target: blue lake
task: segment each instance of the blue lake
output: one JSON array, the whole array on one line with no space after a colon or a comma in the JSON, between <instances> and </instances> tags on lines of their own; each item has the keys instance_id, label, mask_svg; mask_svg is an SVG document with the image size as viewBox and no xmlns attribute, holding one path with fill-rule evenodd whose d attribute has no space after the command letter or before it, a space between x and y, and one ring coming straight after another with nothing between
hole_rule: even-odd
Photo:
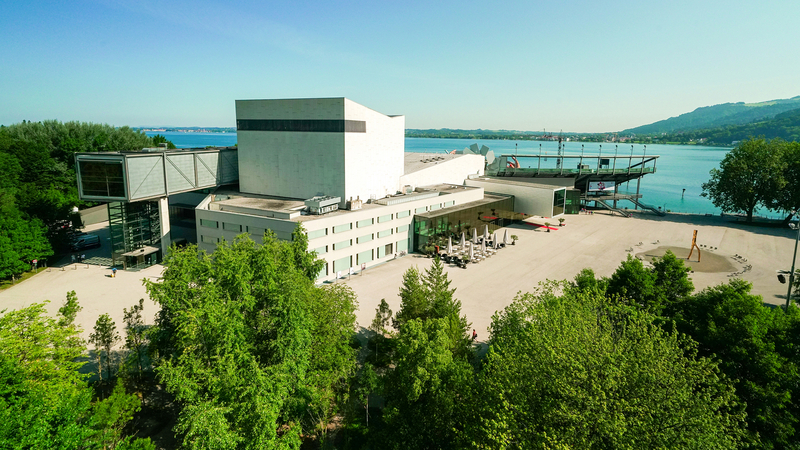
<instances>
[{"instance_id":1,"label":"blue lake","mask_svg":"<svg viewBox=\"0 0 800 450\"><path fill-rule=\"evenodd\" d=\"M703 214L719 214L720 210L707 199L700 196L702 183L708 181L710 170L717 167L730 148L675 145L646 145L633 145L633 155L659 155L656 166L656 173L642 177L640 190L643 202L676 212ZM478 140L460 139L405 138L405 150L409 152L426 152L441 153L463 148L475 143L489 147L496 155L505 154L533 155L539 153L541 147L543 153L553 154L557 153L557 142L547 141ZM147 132L147 135L162 134L179 148L234 145L237 141L235 133L217 133ZM602 155L618 154L622 156L631 154L631 145L602 143ZM582 144L568 141L565 145L565 155L580 155ZM583 144L584 155L597 155L601 149L598 143ZM756 214L770 217L782 218L782 215L763 210ZM635 181L619 189L631 192L637 191Z\"/></svg>"}]
</instances>

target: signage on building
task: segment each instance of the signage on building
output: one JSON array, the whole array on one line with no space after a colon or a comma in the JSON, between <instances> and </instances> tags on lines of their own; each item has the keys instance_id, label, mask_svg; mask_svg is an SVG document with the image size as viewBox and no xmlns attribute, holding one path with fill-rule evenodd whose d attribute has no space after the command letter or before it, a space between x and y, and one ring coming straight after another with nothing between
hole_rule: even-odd
<instances>
[{"instance_id":1,"label":"signage on building","mask_svg":"<svg viewBox=\"0 0 800 450\"><path fill-rule=\"evenodd\" d=\"M612 181L600 181L598 182L589 182L588 192L613 192L615 183Z\"/></svg>"}]
</instances>

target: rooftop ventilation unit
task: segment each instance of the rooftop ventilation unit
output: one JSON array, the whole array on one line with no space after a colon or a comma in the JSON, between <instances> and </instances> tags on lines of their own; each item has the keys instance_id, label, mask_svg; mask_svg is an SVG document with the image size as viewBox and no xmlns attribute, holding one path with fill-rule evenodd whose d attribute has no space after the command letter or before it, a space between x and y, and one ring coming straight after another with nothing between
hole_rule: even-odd
<instances>
[{"instance_id":1,"label":"rooftop ventilation unit","mask_svg":"<svg viewBox=\"0 0 800 450\"><path fill-rule=\"evenodd\" d=\"M305 200L304 203L309 209L310 214L320 215L338 210L338 207L341 200L340 197L324 196L315 196L315 197Z\"/></svg>"}]
</instances>

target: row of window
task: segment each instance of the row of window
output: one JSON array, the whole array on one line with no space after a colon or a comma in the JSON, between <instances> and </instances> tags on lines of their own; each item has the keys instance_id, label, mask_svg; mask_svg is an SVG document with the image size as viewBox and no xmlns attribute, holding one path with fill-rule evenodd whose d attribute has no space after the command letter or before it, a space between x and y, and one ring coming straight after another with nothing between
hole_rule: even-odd
<instances>
[{"instance_id":1,"label":"row of window","mask_svg":"<svg viewBox=\"0 0 800 450\"><path fill-rule=\"evenodd\" d=\"M401 240L395 244L391 243L372 249L361 252L355 255L355 258L351 255L333 261L332 268L333 272L329 272L329 264L326 263L319 275L321 277L331 274L343 275L349 273L351 267L360 270L362 264L366 264L376 259L382 259L388 257L393 256L395 252L408 251L408 244L407 240Z\"/></svg>"},{"instance_id":2,"label":"row of window","mask_svg":"<svg viewBox=\"0 0 800 450\"><path fill-rule=\"evenodd\" d=\"M223 222L222 225L222 229L226 231L230 231L238 233L247 232L251 234L256 236L263 237L264 233L267 232L265 228L245 226L238 224ZM215 229L219 229L219 222L213 220L201 219L199 224L203 227Z\"/></svg>"},{"instance_id":3,"label":"row of window","mask_svg":"<svg viewBox=\"0 0 800 450\"><path fill-rule=\"evenodd\" d=\"M399 219L407 217L411 215L411 210L407 210L398 212L394 214L389 214L377 217L377 223L384 223L395 219ZM456 201L450 201L443 204L436 204L429 207L421 207L415 209L415 213L424 213L422 212L437 210L443 207L453 206ZM328 228L310 231L307 234L309 240L310 240L328 235ZM353 229L353 223L347 223L335 226L331 229L334 234L349 231ZM376 224L376 218L368 218L355 222L357 228L363 228ZM409 227L405 226L406 230Z\"/></svg>"},{"instance_id":4,"label":"row of window","mask_svg":"<svg viewBox=\"0 0 800 450\"><path fill-rule=\"evenodd\" d=\"M410 229L410 225L403 225L393 229L389 229L379 232L377 238L383 238L389 236L395 233L402 233L406 232ZM332 250L339 250L347 248L353 245L353 240L351 239L339 242L332 245ZM363 236L356 238L356 244L361 244L375 240L375 234L368 234ZM312 249L318 255L322 255L328 253L328 246L322 246Z\"/></svg>"}]
</instances>

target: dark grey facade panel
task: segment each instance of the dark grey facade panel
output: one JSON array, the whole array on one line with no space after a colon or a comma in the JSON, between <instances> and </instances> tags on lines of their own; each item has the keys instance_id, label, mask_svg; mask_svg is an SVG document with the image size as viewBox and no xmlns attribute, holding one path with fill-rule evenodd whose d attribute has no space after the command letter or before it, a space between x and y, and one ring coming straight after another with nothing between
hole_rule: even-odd
<instances>
[{"instance_id":1,"label":"dark grey facade panel","mask_svg":"<svg viewBox=\"0 0 800 450\"><path fill-rule=\"evenodd\" d=\"M239 119L237 122L237 131L276 131L299 132L335 132L366 133L366 121L340 120L328 120L318 119L310 120L256 119Z\"/></svg>"}]
</instances>

